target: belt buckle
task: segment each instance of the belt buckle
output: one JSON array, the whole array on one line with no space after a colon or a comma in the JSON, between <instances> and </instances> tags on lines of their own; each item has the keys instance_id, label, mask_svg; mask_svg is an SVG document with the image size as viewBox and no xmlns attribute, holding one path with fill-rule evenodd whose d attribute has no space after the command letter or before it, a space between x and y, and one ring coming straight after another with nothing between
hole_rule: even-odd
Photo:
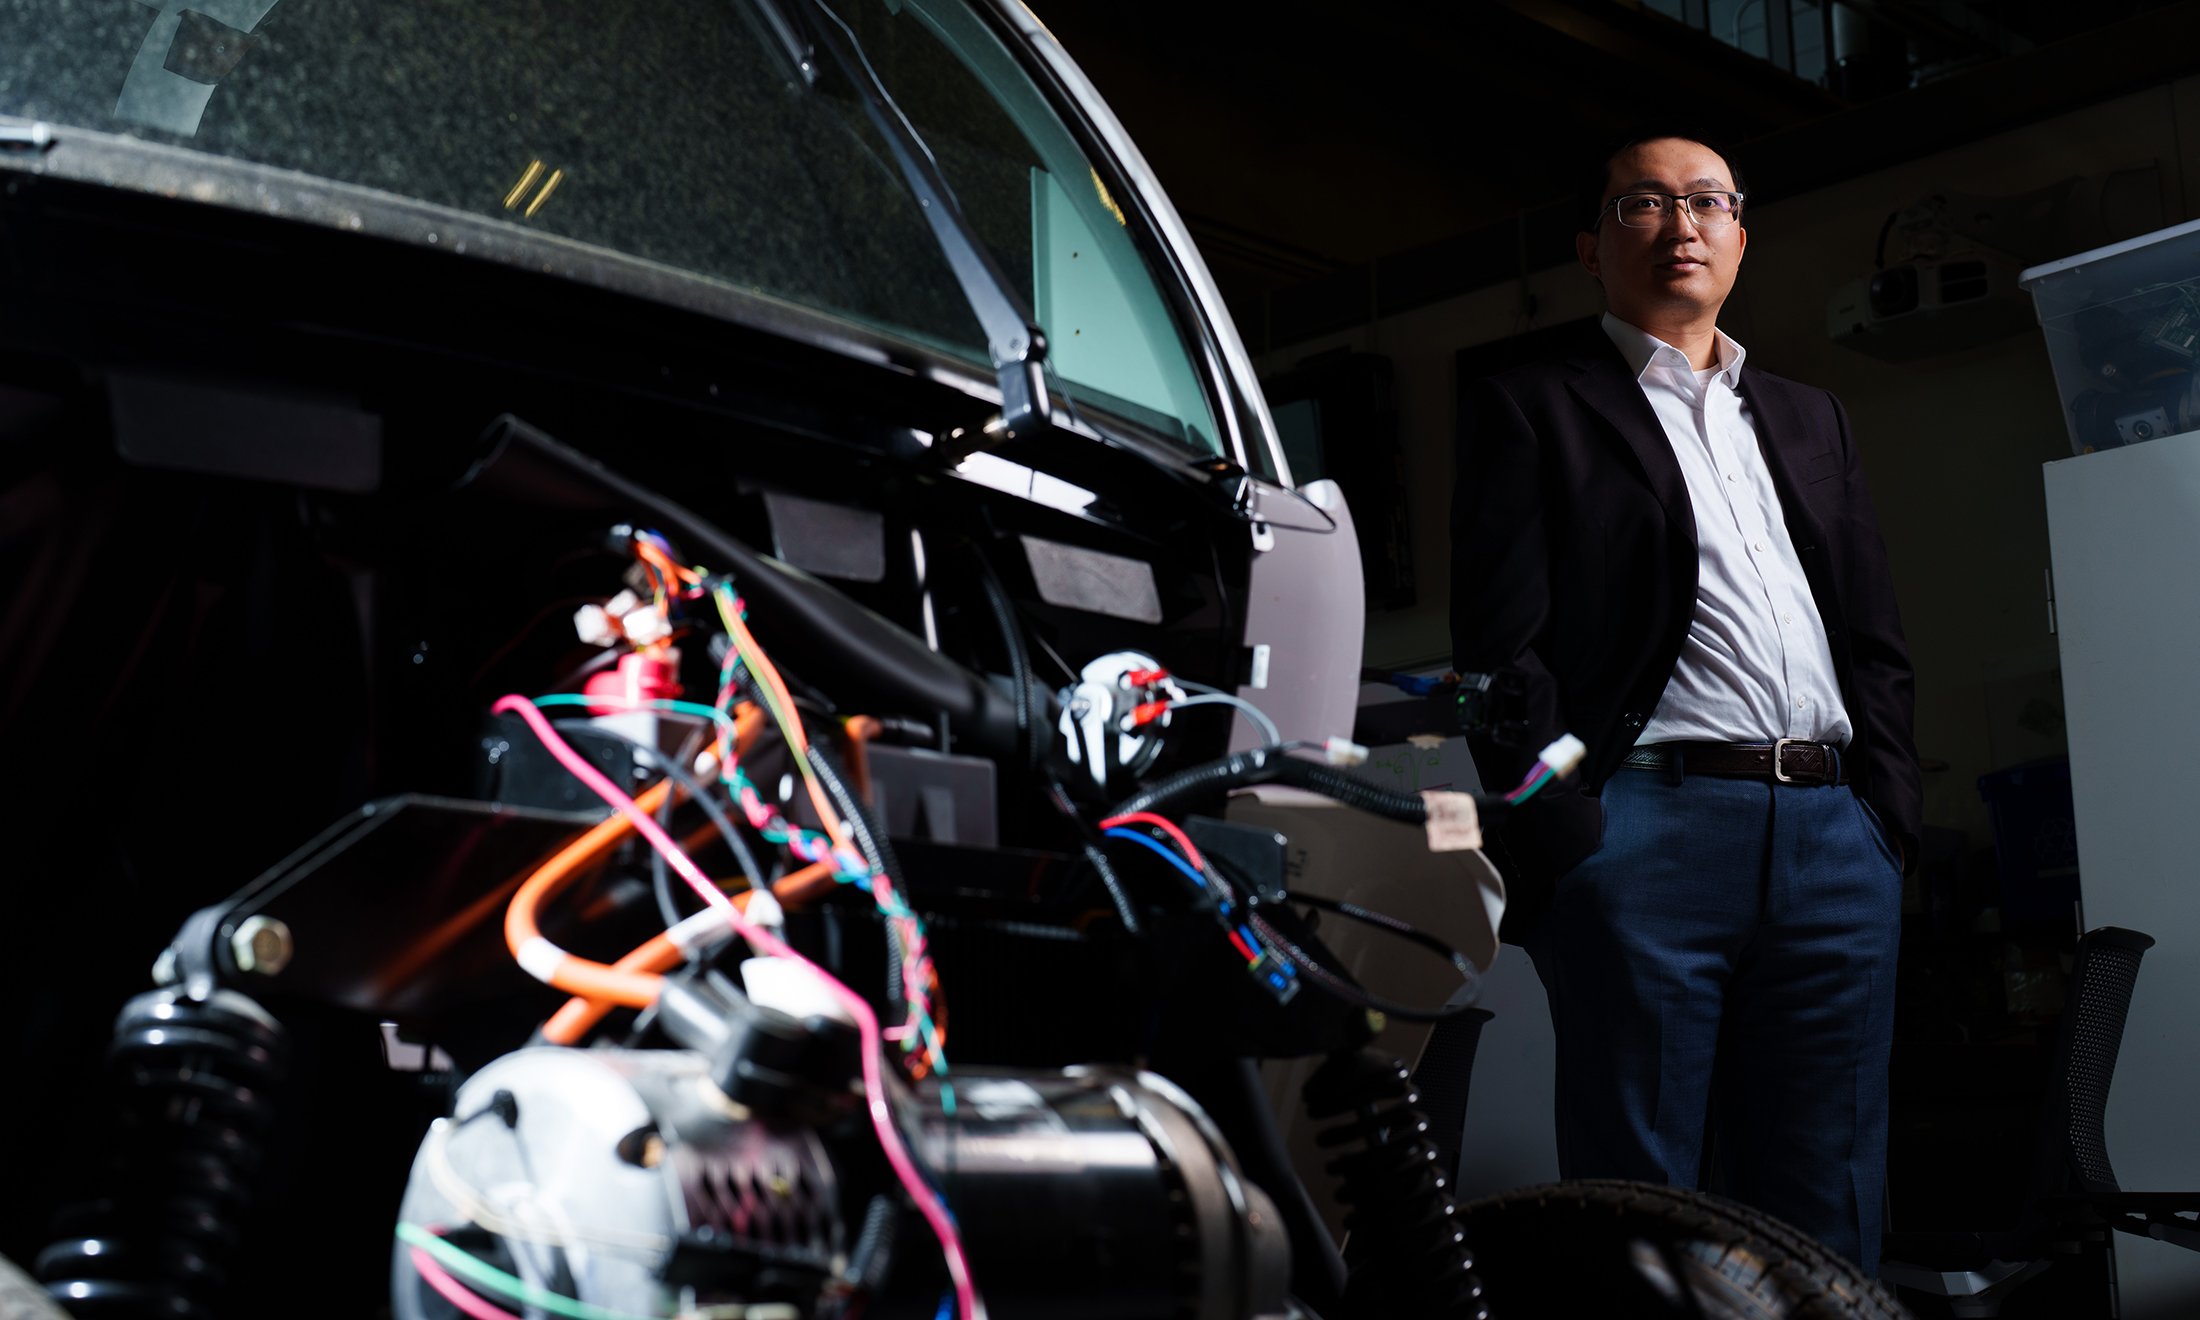
<instances>
[{"instance_id":1,"label":"belt buckle","mask_svg":"<svg viewBox=\"0 0 2200 1320\"><path fill-rule=\"evenodd\" d=\"M1775 740L1772 750L1772 775L1775 781L1783 784L1797 785L1802 782L1784 771L1782 760L1785 748L1791 745L1809 745L1811 740L1796 738L1784 738Z\"/></svg>"}]
</instances>

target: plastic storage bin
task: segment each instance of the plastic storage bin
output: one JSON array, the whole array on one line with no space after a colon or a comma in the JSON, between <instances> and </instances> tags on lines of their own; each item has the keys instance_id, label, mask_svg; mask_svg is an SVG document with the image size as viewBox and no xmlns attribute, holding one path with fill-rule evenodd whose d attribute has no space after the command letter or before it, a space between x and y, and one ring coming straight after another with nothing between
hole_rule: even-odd
<instances>
[{"instance_id":1,"label":"plastic storage bin","mask_svg":"<svg viewBox=\"0 0 2200 1320\"><path fill-rule=\"evenodd\" d=\"M2200 429L2200 220L2025 270L2019 282L2033 294L2037 316L2044 330L2074 452L2081 454Z\"/></svg>"}]
</instances>

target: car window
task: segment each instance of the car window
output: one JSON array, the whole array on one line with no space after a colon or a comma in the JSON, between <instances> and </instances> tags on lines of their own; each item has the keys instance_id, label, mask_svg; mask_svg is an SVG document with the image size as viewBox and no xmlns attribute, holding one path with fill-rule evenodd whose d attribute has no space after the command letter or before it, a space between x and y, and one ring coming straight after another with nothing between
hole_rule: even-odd
<instances>
[{"instance_id":1,"label":"car window","mask_svg":"<svg viewBox=\"0 0 2200 1320\"><path fill-rule=\"evenodd\" d=\"M529 0L0 0L0 115L115 132L370 187L642 258L768 298L798 303L986 364L985 337L849 83L826 63L815 87L799 90L787 60L744 0L659 0L647 5L563 4ZM993 33L963 5L939 0L835 0L878 74L932 152L972 225L1048 333L1054 385L1078 406L1118 414L1205 456L1222 450L1197 351L1100 175Z\"/></svg>"}]
</instances>

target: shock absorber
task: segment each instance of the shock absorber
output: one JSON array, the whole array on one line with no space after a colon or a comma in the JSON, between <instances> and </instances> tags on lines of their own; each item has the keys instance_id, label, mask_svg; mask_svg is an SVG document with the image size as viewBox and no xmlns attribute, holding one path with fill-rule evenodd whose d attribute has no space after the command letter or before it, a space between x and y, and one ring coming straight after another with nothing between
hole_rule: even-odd
<instances>
[{"instance_id":1,"label":"shock absorber","mask_svg":"<svg viewBox=\"0 0 2200 1320\"><path fill-rule=\"evenodd\" d=\"M123 1125L115 1147L117 1176L107 1197L72 1209L61 1222L66 1236L39 1254L33 1271L52 1296L80 1320L109 1316L202 1317L213 1313L272 1109L268 1091L284 1076L286 1048L282 1027L264 1008L238 992L221 988L195 999L178 987L147 992L129 1000L118 1019L107 1057L123 1101Z\"/></svg>"},{"instance_id":2,"label":"shock absorber","mask_svg":"<svg viewBox=\"0 0 2200 1320\"><path fill-rule=\"evenodd\" d=\"M1317 1144L1337 1154L1325 1166L1340 1179L1339 1197L1347 1205L1347 1305L1352 1316L1414 1315L1439 1320L1490 1320L1471 1250L1458 1223L1450 1175L1444 1168L1406 1065L1368 1050L1346 1050L1332 1054L1307 1082L1302 1095L1309 1114L1318 1123Z\"/></svg>"}]
</instances>

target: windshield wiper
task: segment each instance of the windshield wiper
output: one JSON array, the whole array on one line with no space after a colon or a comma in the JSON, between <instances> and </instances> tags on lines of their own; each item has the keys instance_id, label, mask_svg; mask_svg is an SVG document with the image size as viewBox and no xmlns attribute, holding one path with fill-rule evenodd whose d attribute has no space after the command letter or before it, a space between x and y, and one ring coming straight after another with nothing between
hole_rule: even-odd
<instances>
[{"instance_id":1,"label":"windshield wiper","mask_svg":"<svg viewBox=\"0 0 2200 1320\"><path fill-rule=\"evenodd\" d=\"M794 76L805 88L814 87L817 74L815 51L820 48L853 87L869 121L889 147L897 167L986 336L1001 395L1000 440L1040 431L1049 424L1051 403L1043 376L1047 342L1033 315L963 214L931 151L881 81L852 30L824 0L791 0L796 11L812 18L801 23L777 0L746 0L764 29L792 62Z\"/></svg>"}]
</instances>

